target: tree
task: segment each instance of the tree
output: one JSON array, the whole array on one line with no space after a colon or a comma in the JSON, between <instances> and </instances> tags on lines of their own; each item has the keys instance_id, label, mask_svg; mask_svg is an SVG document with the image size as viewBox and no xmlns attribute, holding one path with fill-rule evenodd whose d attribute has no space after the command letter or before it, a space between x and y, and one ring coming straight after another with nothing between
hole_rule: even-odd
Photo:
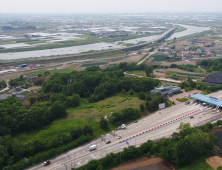
<instances>
[{"instance_id":1,"label":"tree","mask_svg":"<svg viewBox=\"0 0 222 170\"><path fill-rule=\"evenodd\" d=\"M86 124L85 125L83 129L83 134L85 135L89 134L92 135L93 133L93 129L88 123Z\"/></svg>"},{"instance_id":2,"label":"tree","mask_svg":"<svg viewBox=\"0 0 222 170\"><path fill-rule=\"evenodd\" d=\"M83 129L80 127L78 127L76 128L70 132L70 133L72 137L72 139L78 139L83 133Z\"/></svg>"},{"instance_id":3,"label":"tree","mask_svg":"<svg viewBox=\"0 0 222 170\"><path fill-rule=\"evenodd\" d=\"M145 110L145 108L143 104L140 104L140 108L141 112L144 112Z\"/></svg>"},{"instance_id":4,"label":"tree","mask_svg":"<svg viewBox=\"0 0 222 170\"><path fill-rule=\"evenodd\" d=\"M102 129L106 129L108 126L108 121L103 117L101 117L100 122L100 126Z\"/></svg>"},{"instance_id":5,"label":"tree","mask_svg":"<svg viewBox=\"0 0 222 170\"><path fill-rule=\"evenodd\" d=\"M216 169L218 170L222 170L222 166L220 166Z\"/></svg>"},{"instance_id":6,"label":"tree","mask_svg":"<svg viewBox=\"0 0 222 170\"><path fill-rule=\"evenodd\" d=\"M59 101L58 101L54 102L54 103L50 109L51 110L49 110L52 116L52 118L53 120L61 117L67 114L66 109L63 103Z\"/></svg>"},{"instance_id":7,"label":"tree","mask_svg":"<svg viewBox=\"0 0 222 170\"><path fill-rule=\"evenodd\" d=\"M80 102L80 98L79 94L77 94L73 93L72 98L72 104L73 102L72 106L75 107L79 106Z\"/></svg>"},{"instance_id":8,"label":"tree","mask_svg":"<svg viewBox=\"0 0 222 170\"><path fill-rule=\"evenodd\" d=\"M93 160L89 161L90 162L86 165L86 169L89 170L97 170L97 167L98 169L101 164L99 160Z\"/></svg>"},{"instance_id":9,"label":"tree","mask_svg":"<svg viewBox=\"0 0 222 170\"><path fill-rule=\"evenodd\" d=\"M183 138L187 135L191 134L193 129L191 127L189 123L184 123L186 124L182 123L181 123L178 129L179 131L178 137L182 137Z\"/></svg>"},{"instance_id":10,"label":"tree","mask_svg":"<svg viewBox=\"0 0 222 170\"><path fill-rule=\"evenodd\" d=\"M127 93L126 92L125 89L122 89L121 92L123 94Z\"/></svg>"},{"instance_id":11,"label":"tree","mask_svg":"<svg viewBox=\"0 0 222 170\"><path fill-rule=\"evenodd\" d=\"M149 75L153 73L153 68L149 66L145 69L145 71L147 75L148 76L146 77L151 76Z\"/></svg>"},{"instance_id":12,"label":"tree","mask_svg":"<svg viewBox=\"0 0 222 170\"><path fill-rule=\"evenodd\" d=\"M144 100L145 100L145 96L144 92L141 91L139 94L139 99Z\"/></svg>"}]
</instances>

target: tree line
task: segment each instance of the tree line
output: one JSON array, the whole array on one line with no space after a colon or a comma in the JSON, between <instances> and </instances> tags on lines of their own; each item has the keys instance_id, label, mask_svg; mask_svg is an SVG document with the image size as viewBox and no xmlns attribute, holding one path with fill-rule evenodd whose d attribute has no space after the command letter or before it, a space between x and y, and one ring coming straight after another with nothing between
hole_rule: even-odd
<instances>
[{"instance_id":1,"label":"tree line","mask_svg":"<svg viewBox=\"0 0 222 170\"><path fill-rule=\"evenodd\" d=\"M210 73L213 71L222 71L222 59L216 59L212 60L208 59L209 60L203 60L195 62L197 63L195 64L204 68L208 70L207 71Z\"/></svg>"},{"instance_id":2,"label":"tree line","mask_svg":"<svg viewBox=\"0 0 222 170\"><path fill-rule=\"evenodd\" d=\"M26 130L35 129L43 126L48 124L54 120L62 117L66 115L66 107L62 102L58 101L54 102L51 106L38 104L32 106L30 109L26 109L18 99L11 96L4 100L0 100L0 136L9 135L14 135Z\"/></svg>"},{"instance_id":3,"label":"tree line","mask_svg":"<svg viewBox=\"0 0 222 170\"><path fill-rule=\"evenodd\" d=\"M77 127L73 129L70 133L71 134L59 134L58 133L56 137L45 138L44 140L40 140L36 139L35 140L24 143L22 143L17 140L9 135L1 136L0 137L0 169L8 170L9 169L19 169L17 170L25 168L24 167L24 157L28 158L29 162L27 165L29 166L45 160L64 152L91 140L93 139L93 129L87 122L84 127ZM61 145L61 147L59 147L59 142Z\"/></svg>"},{"instance_id":4,"label":"tree line","mask_svg":"<svg viewBox=\"0 0 222 170\"><path fill-rule=\"evenodd\" d=\"M6 87L7 87L7 85L5 81L3 80L4 81L0 81L0 89L2 89Z\"/></svg>"},{"instance_id":5,"label":"tree line","mask_svg":"<svg viewBox=\"0 0 222 170\"><path fill-rule=\"evenodd\" d=\"M191 90L196 89L204 91L208 94L218 90L221 90L222 89L222 85L214 86L208 86L206 83L202 82L194 82L191 77L188 77L188 80L186 81L181 82L179 85L179 88L180 86L183 90L184 88L186 92L187 91Z\"/></svg>"}]
</instances>

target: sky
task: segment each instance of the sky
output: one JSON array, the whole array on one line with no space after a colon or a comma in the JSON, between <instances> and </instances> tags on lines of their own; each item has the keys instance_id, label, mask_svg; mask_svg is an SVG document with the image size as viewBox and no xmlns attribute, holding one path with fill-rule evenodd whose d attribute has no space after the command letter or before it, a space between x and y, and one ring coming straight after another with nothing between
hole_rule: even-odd
<instances>
[{"instance_id":1,"label":"sky","mask_svg":"<svg viewBox=\"0 0 222 170\"><path fill-rule=\"evenodd\" d=\"M222 12L221 8L222 4L222 0L1 0L0 13L133 13L156 12L182 12L180 13L187 12Z\"/></svg>"}]
</instances>

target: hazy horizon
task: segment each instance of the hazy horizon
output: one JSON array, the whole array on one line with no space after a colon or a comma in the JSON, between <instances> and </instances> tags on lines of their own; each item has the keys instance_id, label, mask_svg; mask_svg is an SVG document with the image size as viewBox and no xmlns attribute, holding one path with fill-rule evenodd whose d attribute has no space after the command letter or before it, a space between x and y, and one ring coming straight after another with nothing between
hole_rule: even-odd
<instances>
[{"instance_id":1,"label":"hazy horizon","mask_svg":"<svg viewBox=\"0 0 222 170\"><path fill-rule=\"evenodd\" d=\"M222 1L220 0L210 0L212 1L206 0L157 0L153 1L149 0L90 0L75 1L71 0L55 0L57 1L49 0L8 0L2 2L0 8L0 13L41 13L48 14L53 13L60 14L64 13L66 14L70 13L71 14L89 14L93 13L97 14L102 13L106 14L107 13L149 13L147 12L154 13L163 13L167 12L172 13L221 13L221 9Z\"/></svg>"}]
</instances>

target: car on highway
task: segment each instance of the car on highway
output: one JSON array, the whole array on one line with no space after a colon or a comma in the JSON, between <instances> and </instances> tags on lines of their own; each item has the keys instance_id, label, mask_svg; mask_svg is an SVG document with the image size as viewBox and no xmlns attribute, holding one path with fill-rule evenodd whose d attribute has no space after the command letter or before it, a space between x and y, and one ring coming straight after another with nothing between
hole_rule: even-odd
<instances>
[{"instance_id":1,"label":"car on highway","mask_svg":"<svg viewBox=\"0 0 222 170\"><path fill-rule=\"evenodd\" d=\"M195 118L192 116L190 116L190 119Z\"/></svg>"},{"instance_id":2,"label":"car on highway","mask_svg":"<svg viewBox=\"0 0 222 170\"><path fill-rule=\"evenodd\" d=\"M108 144L112 142L109 140L105 143Z\"/></svg>"},{"instance_id":3,"label":"car on highway","mask_svg":"<svg viewBox=\"0 0 222 170\"><path fill-rule=\"evenodd\" d=\"M117 139L120 139L121 138L120 134L118 137L117 135Z\"/></svg>"},{"instance_id":4,"label":"car on highway","mask_svg":"<svg viewBox=\"0 0 222 170\"><path fill-rule=\"evenodd\" d=\"M51 162L48 160L47 160L43 162L44 167L45 166L50 164Z\"/></svg>"},{"instance_id":5,"label":"car on highway","mask_svg":"<svg viewBox=\"0 0 222 170\"><path fill-rule=\"evenodd\" d=\"M134 123L138 123L137 119Z\"/></svg>"}]
</instances>

